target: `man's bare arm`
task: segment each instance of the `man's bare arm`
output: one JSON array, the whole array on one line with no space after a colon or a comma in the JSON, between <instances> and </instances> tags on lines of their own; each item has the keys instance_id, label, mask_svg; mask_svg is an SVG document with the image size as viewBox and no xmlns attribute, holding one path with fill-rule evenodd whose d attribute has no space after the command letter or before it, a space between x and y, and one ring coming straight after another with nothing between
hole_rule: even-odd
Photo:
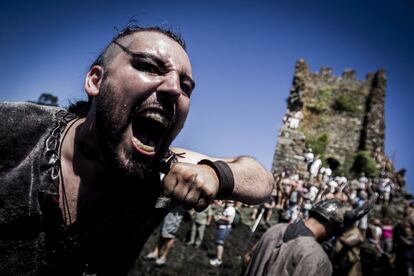
<instances>
[{"instance_id":1,"label":"man's bare arm","mask_svg":"<svg viewBox=\"0 0 414 276\"><path fill-rule=\"evenodd\" d=\"M171 173L164 179L168 181L164 185L165 194L173 197L179 201L183 201L183 205L189 209L192 205L196 206L195 201L203 198L203 194L208 202L217 197L218 185L218 179L214 170L207 165L196 164L203 159L208 159L212 161L216 161L221 160L226 162L230 168L233 174L235 183L233 191L229 198L249 204L257 204L263 202L268 199L274 186L274 180L272 175L258 162L252 158L248 157L226 158L216 158L188 150L179 148L172 148L173 152L178 153L185 153L178 157L178 162L171 169ZM181 181L177 181L182 175L184 178L183 183L191 187L197 187L203 189L200 193L189 191L176 183ZM176 187L181 188L175 192ZM194 179L196 183L191 184Z\"/></svg>"}]
</instances>

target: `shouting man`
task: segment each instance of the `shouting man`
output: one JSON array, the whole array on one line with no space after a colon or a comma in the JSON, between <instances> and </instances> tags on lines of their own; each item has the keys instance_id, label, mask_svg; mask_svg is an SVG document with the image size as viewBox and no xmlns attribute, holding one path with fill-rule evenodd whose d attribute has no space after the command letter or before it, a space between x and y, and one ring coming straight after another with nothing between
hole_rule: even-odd
<instances>
[{"instance_id":1,"label":"shouting man","mask_svg":"<svg viewBox=\"0 0 414 276\"><path fill-rule=\"evenodd\" d=\"M170 148L171 143L183 127L189 108L191 95L194 88L191 65L182 40L172 32L155 27L146 28L128 27L119 33L109 44L92 65L86 76L84 88L88 96L88 102L78 102L67 110L24 103L4 103L0 105L0 155L2 160L0 166L0 275L122 275L127 273L138 256L142 247L151 233L174 206L181 205L201 211L215 198L227 198L253 204L266 200L273 186L273 178L259 163L248 157L217 159L183 149ZM166 176L160 181L160 172Z\"/></svg>"}]
</instances>

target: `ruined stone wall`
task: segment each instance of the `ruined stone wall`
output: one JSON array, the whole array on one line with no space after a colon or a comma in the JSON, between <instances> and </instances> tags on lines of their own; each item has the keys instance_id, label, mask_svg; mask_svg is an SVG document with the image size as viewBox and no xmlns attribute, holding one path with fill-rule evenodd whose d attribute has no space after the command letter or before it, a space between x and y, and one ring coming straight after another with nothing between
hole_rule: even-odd
<instances>
[{"instance_id":1,"label":"ruined stone wall","mask_svg":"<svg viewBox=\"0 0 414 276\"><path fill-rule=\"evenodd\" d=\"M374 74L368 74L365 80L357 80L355 70L345 70L341 76L333 76L331 68L321 68L317 74L310 71L304 60L299 60L296 64L292 87L290 93L284 124L280 131L272 168L273 173L278 173L286 169L295 170L306 174L306 169L304 165L303 156L307 145L314 145L323 160L334 160L345 166L356 152L360 150L369 150L373 156L378 153L383 156L384 148L384 110L385 88L386 84L384 71L379 71ZM292 119L300 121L297 125L291 123Z\"/></svg>"},{"instance_id":2,"label":"ruined stone wall","mask_svg":"<svg viewBox=\"0 0 414 276\"><path fill-rule=\"evenodd\" d=\"M305 135L301 132L294 129L290 129L286 123L285 123L280 130L277 144L272 166L272 173L275 175L280 172L286 170L296 170L305 173L306 169L304 162L303 154L305 146ZM296 63L292 87L290 93L288 100L288 107L285 118L294 112L302 110L303 106L302 95L305 90L306 81L308 77L308 67L304 61L301 60Z\"/></svg>"},{"instance_id":3,"label":"ruined stone wall","mask_svg":"<svg viewBox=\"0 0 414 276\"><path fill-rule=\"evenodd\" d=\"M371 88L369 96L366 103L366 112L363 131L360 144L361 149L369 150L373 155L377 154L381 154L384 156L385 129L384 114L384 105L386 89L386 78L384 70L380 70L374 74L370 74L366 77L371 83Z\"/></svg>"}]
</instances>

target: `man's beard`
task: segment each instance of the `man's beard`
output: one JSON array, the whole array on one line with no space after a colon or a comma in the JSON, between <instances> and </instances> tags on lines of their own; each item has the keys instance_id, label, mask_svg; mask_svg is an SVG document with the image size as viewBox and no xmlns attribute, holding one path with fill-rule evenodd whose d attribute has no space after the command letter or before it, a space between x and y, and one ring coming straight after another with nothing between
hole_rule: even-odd
<instances>
[{"instance_id":1,"label":"man's beard","mask_svg":"<svg viewBox=\"0 0 414 276\"><path fill-rule=\"evenodd\" d=\"M131 120L131 114L128 114L126 109L119 112L119 102L114 96L114 88L106 81L106 77L104 76L100 89L100 95L96 99L96 125L98 133L99 145L102 152L110 167L117 173L142 180L146 179L155 173L154 165L154 161L143 158L131 147L122 147L122 143L124 143L124 136Z\"/></svg>"}]
</instances>

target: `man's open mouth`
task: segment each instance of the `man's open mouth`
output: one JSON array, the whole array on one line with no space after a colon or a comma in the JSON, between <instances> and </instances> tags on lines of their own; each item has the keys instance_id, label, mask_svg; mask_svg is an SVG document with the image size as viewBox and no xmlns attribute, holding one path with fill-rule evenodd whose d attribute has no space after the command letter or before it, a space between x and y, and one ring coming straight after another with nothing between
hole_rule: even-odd
<instances>
[{"instance_id":1,"label":"man's open mouth","mask_svg":"<svg viewBox=\"0 0 414 276\"><path fill-rule=\"evenodd\" d=\"M173 116L169 114L165 110L158 108L146 108L146 109L137 113L134 117L132 123L132 142L136 150L142 154L149 156L153 156L155 152L166 134L170 126Z\"/></svg>"}]
</instances>

